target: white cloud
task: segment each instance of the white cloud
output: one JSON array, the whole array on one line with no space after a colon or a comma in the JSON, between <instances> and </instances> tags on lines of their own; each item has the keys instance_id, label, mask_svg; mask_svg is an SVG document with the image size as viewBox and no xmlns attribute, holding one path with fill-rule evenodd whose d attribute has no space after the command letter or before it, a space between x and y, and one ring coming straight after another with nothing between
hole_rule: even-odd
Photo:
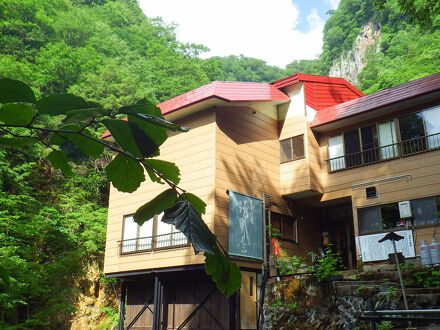
<instances>
[{"instance_id":1,"label":"white cloud","mask_svg":"<svg viewBox=\"0 0 440 330\"><path fill-rule=\"evenodd\" d=\"M340 0L325 0L329 5L330 3L331 8L333 9L337 9L337 8L339 4Z\"/></svg>"},{"instance_id":2,"label":"white cloud","mask_svg":"<svg viewBox=\"0 0 440 330\"><path fill-rule=\"evenodd\" d=\"M178 24L177 35L179 41L202 44L210 48L211 52L203 54L203 57L235 55L243 55L266 60L268 64L283 67L294 60L315 58L321 51L323 21L314 10L307 18L310 28L306 34L295 29L299 12L290 0L277 0L273 1L261 0L224 0L220 1L208 0L139 0L140 6L148 17L162 17L165 22L169 23L174 22Z\"/></svg>"}]
</instances>

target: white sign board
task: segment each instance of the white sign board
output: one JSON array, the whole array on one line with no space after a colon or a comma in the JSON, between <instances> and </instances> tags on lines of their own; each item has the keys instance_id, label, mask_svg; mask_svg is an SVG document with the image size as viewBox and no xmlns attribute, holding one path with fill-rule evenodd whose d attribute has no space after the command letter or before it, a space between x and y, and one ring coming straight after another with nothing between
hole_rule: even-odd
<instances>
[{"instance_id":1,"label":"white sign board","mask_svg":"<svg viewBox=\"0 0 440 330\"><path fill-rule=\"evenodd\" d=\"M389 240L379 243L378 241L384 237L388 233L382 233L378 234L364 235L358 237L358 245L361 255L362 262L377 261L384 260L388 259L388 254L394 253L392 242ZM403 230L394 232L397 234L405 238L401 240L396 242L396 246L397 252L401 252L405 258L410 258L415 257L415 253L413 235L412 230Z\"/></svg>"}]
</instances>

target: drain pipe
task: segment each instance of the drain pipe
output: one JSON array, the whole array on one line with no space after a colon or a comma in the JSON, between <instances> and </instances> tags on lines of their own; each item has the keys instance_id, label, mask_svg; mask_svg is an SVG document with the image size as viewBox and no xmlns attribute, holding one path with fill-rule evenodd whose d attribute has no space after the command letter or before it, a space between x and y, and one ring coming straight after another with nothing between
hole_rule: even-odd
<instances>
[{"instance_id":1,"label":"drain pipe","mask_svg":"<svg viewBox=\"0 0 440 330\"><path fill-rule=\"evenodd\" d=\"M266 204L266 197L271 198L272 196L263 192L262 201L263 223L263 252L262 275L262 279L260 292L259 303L259 308L257 320L257 329L261 330L264 323L264 317L263 308L264 300L266 285L267 280L269 276L269 262L270 246L268 234L268 230L267 229L269 225L268 221L270 218L270 214L268 219L268 207Z\"/></svg>"}]
</instances>

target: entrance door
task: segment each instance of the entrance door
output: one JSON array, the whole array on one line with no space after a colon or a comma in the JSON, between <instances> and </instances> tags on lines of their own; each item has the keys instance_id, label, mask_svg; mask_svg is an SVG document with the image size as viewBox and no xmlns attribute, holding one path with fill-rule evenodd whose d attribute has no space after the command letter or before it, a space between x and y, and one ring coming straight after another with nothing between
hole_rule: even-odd
<instances>
[{"instance_id":1,"label":"entrance door","mask_svg":"<svg viewBox=\"0 0 440 330\"><path fill-rule=\"evenodd\" d=\"M347 205L343 205L323 208L321 218L321 226L324 237L323 242L324 247L329 246L331 250L342 258L343 265L348 269L352 269L356 267L356 252L352 208L351 204ZM325 236L329 237L325 240Z\"/></svg>"}]
</instances>

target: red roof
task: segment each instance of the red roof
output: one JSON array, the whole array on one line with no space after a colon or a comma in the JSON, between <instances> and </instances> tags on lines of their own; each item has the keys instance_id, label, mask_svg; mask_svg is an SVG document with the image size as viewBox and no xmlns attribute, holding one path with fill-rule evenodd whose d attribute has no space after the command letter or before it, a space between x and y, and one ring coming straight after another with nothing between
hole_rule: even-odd
<instances>
[{"instance_id":1,"label":"red roof","mask_svg":"<svg viewBox=\"0 0 440 330\"><path fill-rule=\"evenodd\" d=\"M422 78L390 88L362 97L340 104L329 107L317 112L313 121L310 127L316 127L356 115L367 112L396 103L429 93L440 89L440 73L439 73Z\"/></svg>"},{"instance_id":2,"label":"red roof","mask_svg":"<svg viewBox=\"0 0 440 330\"><path fill-rule=\"evenodd\" d=\"M289 97L271 84L264 83L242 82L228 82L216 81L203 86L158 104L158 106L161 110L163 115L167 114L188 106L201 102L210 98L217 98L229 102L264 101L290 101Z\"/></svg>"},{"instance_id":3,"label":"red roof","mask_svg":"<svg viewBox=\"0 0 440 330\"><path fill-rule=\"evenodd\" d=\"M333 105L339 104L354 99L364 96L364 94L346 81L341 78L328 77L313 75L309 75L299 73L271 83L278 88L285 88L300 82L304 83L305 104L316 110L321 110Z\"/></svg>"}]
</instances>

